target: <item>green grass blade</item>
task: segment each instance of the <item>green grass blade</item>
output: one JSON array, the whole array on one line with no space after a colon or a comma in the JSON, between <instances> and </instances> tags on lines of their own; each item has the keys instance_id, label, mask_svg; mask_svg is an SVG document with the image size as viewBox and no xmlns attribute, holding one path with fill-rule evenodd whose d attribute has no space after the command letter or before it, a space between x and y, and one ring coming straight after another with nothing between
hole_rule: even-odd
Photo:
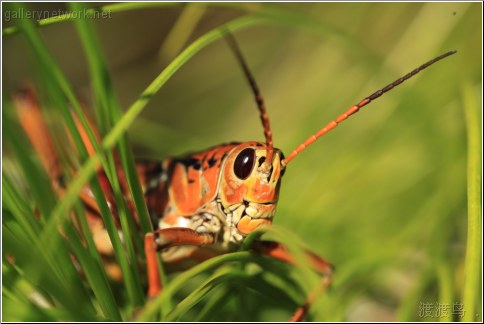
<instances>
[{"instance_id":1,"label":"green grass blade","mask_svg":"<svg viewBox=\"0 0 484 324\"><path fill-rule=\"evenodd\" d=\"M42 218L48 218L56 203L56 199L50 186L50 182L44 170L40 168L38 164L33 161L24 148L26 145L19 137L15 121L2 111L2 115L5 122L3 125L4 133L8 139L9 145L16 157L16 159L20 165L20 168L24 174L24 178L28 185L34 198L38 203L39 210ZM13 107L10 105L4 105L5 108L11 111Z\"/></svg>"},{"instance_id":2,"label":"green grass blade","mask_svg":"<svg viewBox=\"0 0 484 324\"><path fill-rule=\"evenodd\" d=\"M210 315L216 313L227 301L233 293L230 289L223 286L218 286L212 290L211 297L206 303L195 319L196 322L206 322L210 321L208 318Z\"/></svg>"},{"instance_id":3,"label":"green grass blade","mask_svg":"<svg viewBox=\"0 0 484 324\"><path fill-rule=\"evenodd\" d=\"M482 293L478 287L482 287L482 283L480 283L482 272L482 262L481 258L482 254L482 218L481 195L482 163L481 159L482 153L481 135L482 131L481 126L482 117L481 112L476 96L477 92L469 85L463 88L463 102L467 128L468 156L467 183L468 187L468 227L465 269L465 282L463 294L463 304L465 308L465 313L462 320L467 322L474 321L482 315L477 314L477 304Z\"/></svg>"},{"instance_id":4,"label":"green grass blade","mask_svg":"<svg viewBox=\"0 0 484 324\"><path fill-rule=\"evenodd\" d=\"M98 262L97 258L93 258L91 252L85 248L79 239L79 236L69 223L63 227L69 239L69 245L73 251L85 275L90 287L91 287L96 298L103 312L103 317L108 318L111 320L120 321L122 318L110 287L102 265ZM90 232L85 237L91 237ZM83 218L82 216L78 218Z\"/></svg>"},{"instance_id":5,"label":"green grass blade","mask_svg":"<svg viewBox=\"0 0 484 324\"><path fill-rule=\"evenodd\" d=\"M149 302L138 315L136 320L141 321L146 321L151 319L159 310L166 299L173 295L191 278L199 274L229 262L247 262L252 258L251 254L247 252L236 252L230 254L219 256L206 261L182 273L171 281L169 285L164 290L162 294Z\"/></svg>"},{"instance_id":6,"label":"green grass blade","mask_svg":"<svg viewBox=\"0 0 484 324\"><path fill-rule=\"evenodd\" d=\"M439 289L439 298L438 298L440 305L452 305L454 300L453 285L453 278L451 269L449 264L442 263L438 265L436 270ZM450 313L441 313L439 319L440 322L448 322L452 321L452 317Z\"/></svg>"},{"instance_id":7,"label":"green grass blade","mask_svg":"<svg viewBox=\"0 0 484 324\"><path fill-rule=\"evenodd\" d=\"M213 275L180 302L176 306L168 315L160 320L164 321L171 322L179 320L179 317L186 313L194 306L198 303L208 294L216 287L224 282L231 281L235 281L239 282L248 279L248 275L243 272L239 270L239 271L229 268L222 269Z\"/></svg>"},{"instance_id":8,"label":"green grass blade","mask_svg":"<svg viewBox=\"0 0 484 324\"><path fill-rule=\"evenodd\" d=\"M181 11L181 12L173 26L161 45L157 56L160 57L161 61L166 61L168 62L180 52L195 30L196 27L202 18L203 18L206 11L206 6L195 3L188 3Z\"/></svg>"},{"instance_id":9,"label":"green grass blade","mask_svg":"<svg viewBox=\"0 0 484 324\"><path fill-rule=\"evenodd\" d=\"M23 200L21 195L16 189L6 174L2 174L2 201L4 209L10 210L15 219L24 230L27 236L34 240L39 234L41 230L40 223L35 221L31 216L27 202ZM6 217L5 213L3 216Z\"/></svg>"}]
</instances>

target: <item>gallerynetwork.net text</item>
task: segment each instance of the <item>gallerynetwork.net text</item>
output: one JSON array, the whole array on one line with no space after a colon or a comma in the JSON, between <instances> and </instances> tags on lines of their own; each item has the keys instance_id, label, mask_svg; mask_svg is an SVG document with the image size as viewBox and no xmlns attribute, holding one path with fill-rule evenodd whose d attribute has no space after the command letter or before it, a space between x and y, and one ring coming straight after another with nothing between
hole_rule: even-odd
<instances>
[{"instance_id":1,"label":"gallerynetwork.net text","mask_svg":"<svg viewBox=\"0 0 484 324\"><path fill-rule=\"evenodd\" d=\"M29 19L40 20L50 18L54 18L58 17L74 19L80 18L87 19L111 19L111 10L103 11L98 11L90 9L76 10L67 12L60 9L58 10L31 10L20 8L16 10L4 10L3 15L4 21L8 22L12 20L23 19Z\"/></svg>"}]
</instances>

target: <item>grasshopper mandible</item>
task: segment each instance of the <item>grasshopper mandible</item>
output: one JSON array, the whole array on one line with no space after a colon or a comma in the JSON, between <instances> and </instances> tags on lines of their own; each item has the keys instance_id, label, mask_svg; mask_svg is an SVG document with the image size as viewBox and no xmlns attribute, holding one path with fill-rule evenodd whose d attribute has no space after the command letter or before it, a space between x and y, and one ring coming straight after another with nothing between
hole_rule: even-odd
<instances>
[{"instance_id":1,"label":"grasshopper mandible","mask_svg":"<svg viewBox=\"0 0 484 324\"><path fill-rule=\"evenodd\" d=\"M148 284L148 296L156 296L162 289L156 254L161 253L163 261L168 263L188 259L203 260L219 254L237 250L246 236L262 226L271 224L277 205L282 176L290 163L311 144L371 102L434 63L455 53L451 51L436 57L362 100L311 136L285 157L281 151L274 147L268 115L257 84L249 69L233 36L229 33L226 39L242 68L255 98L264 132L265 142L250 142L222 144L203 151L180 158L168 158L161 161L137 161L137 171L142 187L154 230L144 236ZM42 119L39 106L32 91L25 91L13 97L21 123L39 156L58 193L62 194L64 186L61 179L63 172L46 125ZM290 263L294 261L287 249L279 242L257 240L252 244L251 251ZM94 236L106 238L97 205L88 186L81 192L81 198L88 210L89 223ZM331 283L332 264L307 250L313 268L322 275L322 285L326 287ZM101 183L112 213L116 215L116 208L110 184L104 172L100 169L97 175ZM296 310L290 321L300 321L304 319L312 300L309 296L305 303ZM109 244L96 239L98 250L103 254L111 253ZM93 146L84 134L83 139L88 148ZM121 171L119 175L121 184L126 182ZM83 126L78 122L80 133L85 134Z\"/></svg>"}]
</instances>

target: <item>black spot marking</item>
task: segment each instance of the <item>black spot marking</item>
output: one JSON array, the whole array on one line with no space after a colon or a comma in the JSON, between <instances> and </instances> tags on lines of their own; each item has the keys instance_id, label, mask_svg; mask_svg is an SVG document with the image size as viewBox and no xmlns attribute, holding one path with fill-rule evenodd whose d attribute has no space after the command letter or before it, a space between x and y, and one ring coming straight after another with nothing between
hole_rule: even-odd
<instances>
[{"instance_id":1,"label":"black spot marking","mask_svg":"<svg viewBox=\"0 0 484 324\"><path fill-rule=\"evenodd\" d=\"M258 162L258 167L262 167L260 166L265 162L266 158L267 157L261 157Z\"/></svg>"},{"instance_id":2,"label":"black spot marking","mask_svg":"<svg viewBox=\"0 0 484 324\"><path fill-rule=\"evenodd\" d=\"M191 184L195 183L197 181L193 179L188 179L188 183Z\"/></svg>"},{"instance_id":3,"label":"black spot marking","mask_svg":"<svg viewBox=\"0 0 484 324\"><path fill-rule=\"evenodd\" d=\"M208 160L208 167L210 168L214 166L217 162L217 160L212 157Z\"/></svg>"},{"instance_id":4,"label":"black spot marking","mask_svg":"<svg viewBox=\"0 0 484 324\"><path fill-rule=\"evenodd\" d=\"M200 160L193 158L188 158L186 159L179 159L174 161L183 165L185 165L184 166L187 172L190 167L191 167L195 169L195 170L199 170L201 168L201 164Z\"/></svg>"}]
</instances>

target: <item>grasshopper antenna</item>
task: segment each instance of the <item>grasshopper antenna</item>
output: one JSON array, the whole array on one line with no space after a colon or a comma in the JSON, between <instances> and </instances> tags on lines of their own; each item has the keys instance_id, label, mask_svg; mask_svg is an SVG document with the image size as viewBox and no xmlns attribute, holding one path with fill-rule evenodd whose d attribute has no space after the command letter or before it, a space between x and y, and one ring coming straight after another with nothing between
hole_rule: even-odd
<instances>
[{"instance_id":1,"label":"grasshopper antenna","mask_svg":"<svg viewBox=\"0 0 484 324\"><path fill-rule=\"evenodd\" d=\"M241 52L233 35L229 32L227 32L225 38L230 47L233 51L238 61L241 66L251 88L258 108L261 121L264 129L264 133L266 144L267 149L266 158L262 166L268 170L272 167L273 147L272 131L271 131L269 119L262 96L254 78Z\"/></svg>"},{"instance_id":2,"label":"grasshopper antenna","mask_svg":"<svg viewBox=\"0 0 484 324\"><path fill-rule=\"evenodd\" d=\"M404 76L391 83L362 100L357 104L351 107L345 112L314 134L301 144L293 151L281 162L284 167L288 164L300 153L313 143L320 137L324 135L336 127L340 123L357 112L363 107L367 105L371 102L415 75L433 64L457 52L456 50L452 50L433 59L418 67Z\"/></svg>"}]
</instances>

